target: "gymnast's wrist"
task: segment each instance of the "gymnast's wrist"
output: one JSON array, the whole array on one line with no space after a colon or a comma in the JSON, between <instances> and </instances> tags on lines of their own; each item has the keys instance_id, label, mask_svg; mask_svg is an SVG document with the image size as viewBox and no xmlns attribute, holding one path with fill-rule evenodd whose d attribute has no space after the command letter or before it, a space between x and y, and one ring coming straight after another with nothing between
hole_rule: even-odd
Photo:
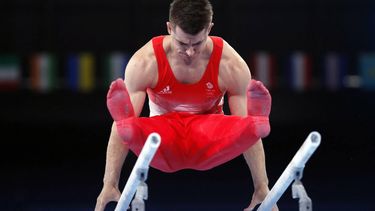
<instances>
[{"instance_id":1,"label":"gymnast's wrist","mask_svg":"<svg viewBox=\"0 0 375 211\"><path fill-rule=\"evenodd\" d=\"M268 184L269 186L268 180L264 180L266 181L256 182L254 184L254 189L257 190L265 189L269 190Z\"/></svg>"},{"instance_id":2,"label":"gymnast's wrist","mask_svg":"<svg viewBox=\"0 0 375 211\"><path fill-rule=\"evenodd\" d=\"M118 187L118 181L116 181L104 178L103 181L103 186L114 187L116 187L114 188Z\"/></svg>"}]
</instances>

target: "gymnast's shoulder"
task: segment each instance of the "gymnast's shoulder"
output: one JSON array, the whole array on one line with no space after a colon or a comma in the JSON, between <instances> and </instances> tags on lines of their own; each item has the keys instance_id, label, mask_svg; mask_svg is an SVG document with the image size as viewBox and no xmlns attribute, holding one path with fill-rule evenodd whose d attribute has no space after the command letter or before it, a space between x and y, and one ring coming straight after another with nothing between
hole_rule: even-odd
<instances>
[{"instance_id":1,"label":"gymnast's shoulder","mask_svg":"<svg viewBox=\"0 0 375 211\"><path fill-rule=\"evenodd\" d=\"M146 81L150 84L154 84L154 83L153 79L157 78L157 63L152 45L152 41L149 41L143 46L133 54L127 65L125 72L125 76L140 78L146 82ZM150 80L152 81L147 81Z\"/></svg>"},{"instance_id":2,"label":"gymnast's shoulder","mask_svg":"<svg viewBox=\"0 0 375 211\"><path fill-rule=\"evenodd\" d=\"M232 78L236 76L240 77L238 78L245 77L249 77L250 72L249 68L247 64L244 60L239 54L229 43L224 40L223 50L220 64L219 68L220 74L223 78L228 78L226 77Z\"/></svg>"}]
</instances>

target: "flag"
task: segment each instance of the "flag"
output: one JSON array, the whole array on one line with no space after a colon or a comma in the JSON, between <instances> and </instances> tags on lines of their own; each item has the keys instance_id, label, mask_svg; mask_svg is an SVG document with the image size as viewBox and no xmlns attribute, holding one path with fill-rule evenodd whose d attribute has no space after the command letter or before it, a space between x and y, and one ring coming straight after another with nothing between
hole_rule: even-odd
<instances>
[{"instance_id":1,"label":"flag","mask_svg":"<svg viewBox=\"0 0 375 211\"><path fill-rule=\"evenodd\" d=\"M254 75L253 77L254 79L262 81L265 86L270 89L275 88L276 84L276 75L275 64L275 60L274 56L268 53L264 52L259 52L254 54L251 57L251 67Z\"/></svg>"},{"instance_id":2,"label":"flag","mask_svg":"<svg viewBox=\"0 0 375 211\"><path fill-rule=\"evenodd\" d=\"M46 53L37 53L31 56L30 65L30 75L31 89L40 92L48 92L53 90L58 86L57 81L57 73L56 58L54 55Z\"/></svg>"},{"instance_id":3,"label":"flag","mask_svg":"<svg viewBox=\"0 0 375 211\"><path fill-rule=\"evenodd\" d=\"M348 66L348 60L346 56L337 54L338 53L329 53L325 55L323 65L325 66L323 67L324 73L324 83L326 88L330 91L336 91L343 88L344 87L345 77L347 76Z\"/></svg>"},{"instance_id":4,"label":"flag","mask_svg":"<svg viewBox=\"0 0 375 211\"><path fill-rule=\"evenodd\" d=\"M19 88L19 87L21 83L21 67L20 60L17 56L13 55L0 55L0 89L3 90L13 90Z\"/></svg>"},{"instance_id":5,"label":"flag","mask_svg":"<svg viewBox=\"0 0 375 211\"><path fill-rule=\"evenodd\" d=\"M92 91L95 87L95 65L94 56L89 53L83 53L79 54L69 54L67 64L68 71L67 80L69 88L76 91L84 92L88 92Z\"/></svg>"},{"instance_id":6,"label":"flag","mask_svg":"<svg viewBox=\"0 0 375 211\"><path fill-rule=\"evenodd\" d=\"M311 88L312 84L312 65L311 58L306 54L301 52L297 52L292 54L291 54L289 58L288 59L288 67L287 69L289 78L288 81L289 85L293 90L298 91L298 92L307 90Z\"/></svg>"},{"instance_id":7,"label":"flag","mask_svg":"<svg viewBox=\"0 0 375 211\"><path fill-rule=\"evenodd\" d=\"M375 53L364 53L359 56L359 70L362 83L362 88L366 90L369 90L374 91L375 89Z\"/></svg>"},{"instance_id":8,"label":"flag","mask_svg":"<svg viewBox=\"0 0 375 211\"><path fill-rule=\"evenodd\" d=\"M119 52L112 52L114 53L110 53L105 56L105 61L103 62L104 66L102 69L103 71L103 86L108 89L109 84L113 81L118 78L124 78L125 68L129 60L129 55L125 53Z\"/></svg>"}]
</instances>

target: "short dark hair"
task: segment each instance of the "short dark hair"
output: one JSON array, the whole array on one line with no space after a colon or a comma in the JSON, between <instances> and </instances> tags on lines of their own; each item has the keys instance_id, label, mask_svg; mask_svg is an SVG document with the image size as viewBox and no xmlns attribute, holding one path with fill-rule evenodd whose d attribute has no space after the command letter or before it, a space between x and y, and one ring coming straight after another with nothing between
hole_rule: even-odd
<instances>
[{"instance_id":1,"label":"short dark hair","mask_svg":"<svg viewBox=\"0 0 375 211\"><path fill-rule=\"evenodd\" d=\"M172 23L173 27L179 26L184 32L193 35L197 34L205 28L207 28L212 21L213 12L211 3L207 0L175 0L170 4L169 17L169 21Z\"/></svg>"}]
</instances>

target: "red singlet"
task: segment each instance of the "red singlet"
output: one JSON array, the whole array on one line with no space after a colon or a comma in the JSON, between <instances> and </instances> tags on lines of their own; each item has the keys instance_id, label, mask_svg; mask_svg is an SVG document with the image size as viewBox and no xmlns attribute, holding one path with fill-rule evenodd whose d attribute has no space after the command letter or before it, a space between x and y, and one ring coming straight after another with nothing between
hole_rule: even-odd
<instances>
[{"instance_id":1,"label":"red singlet","mask_svg":"<svg viewBox=\"0 0 375 211\"><path fill-rule=\"evenodd\" d=\"M164 36L159 36L152 39L153 46L158 65L158 83L154 89L147 89L147 93L149 97L150 116L158 115L170 112L186 112L196 114L219 113L223 113L222 107L223 105L223 94L220 90L218 84L219 65L223 47L223 40L218 37L210 37L213 43L213 48L210 59L208 63L205 71L201 79L197 83L191 84L182 84L175 78L163 47Z\"/></svg>"}]
</instances>

